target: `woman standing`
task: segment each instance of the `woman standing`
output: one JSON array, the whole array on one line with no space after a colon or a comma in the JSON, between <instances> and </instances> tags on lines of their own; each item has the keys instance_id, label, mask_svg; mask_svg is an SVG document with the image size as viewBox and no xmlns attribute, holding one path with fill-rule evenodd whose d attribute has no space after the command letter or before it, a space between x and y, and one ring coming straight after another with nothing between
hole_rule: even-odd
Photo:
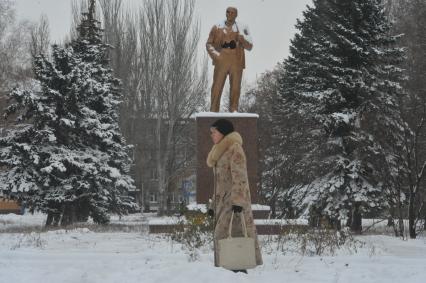
<instances>
[{"instance_id":1,"label":"woman standing","mask_svg":"<svg viewBox=\"0 0 426 283\"><path fill-rule=\"evenodd\" d=\"M214 144L207 158L207 165L213 168L214 172L215 192L209 207L209 214L215 217L214 245L215 259L215 266L219 266L218 261L218 241L228 237L228 231L232 213L236 213L233 218L232 231L232 236L243 236L241 211L243 214L247 229L247 235L255 240L255 245L256 265L262 265L262 259L253 218L251 207L251 200L247 172L246 161L246 157L242 147L243 142L240 134L234 131L233 123L225 119L219 119L210 127L211 137ZM238 270L246 273L246 270Z\"/></svg>"}]
</instances>

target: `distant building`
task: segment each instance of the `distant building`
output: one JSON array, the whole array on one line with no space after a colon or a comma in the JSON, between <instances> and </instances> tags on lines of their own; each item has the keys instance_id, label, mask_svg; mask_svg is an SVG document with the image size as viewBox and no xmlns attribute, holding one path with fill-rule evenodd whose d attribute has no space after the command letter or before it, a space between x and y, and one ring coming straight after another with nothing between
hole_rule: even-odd
<instances>
[{"instance_id":1,"label":"distant building","mask_svg":"<svg viewBox=\"0 0 426 283\"><path fill-rule=\"evenodd\" d=\"M162 126L162 143L158 145L155 138L157 121L153 118L138 121L138 125L135 129L136 137L134 143L135 148L133 153L134 161L132 171L132 175L135 180L136 190L132 194L144 211L157 211L159 204L157 157L159 149L163 153L166 146L164 142L167 132L167 120L164 120ZM176 126L176 134L173 138L172 142L173 146L170 154L171 158L168 167L170 177L167 192L167 197L168 209L171 211L178 211L181 205L195 200L195 124L193 119L188 119L179 121Z\"/></svg>"}]
</instances>

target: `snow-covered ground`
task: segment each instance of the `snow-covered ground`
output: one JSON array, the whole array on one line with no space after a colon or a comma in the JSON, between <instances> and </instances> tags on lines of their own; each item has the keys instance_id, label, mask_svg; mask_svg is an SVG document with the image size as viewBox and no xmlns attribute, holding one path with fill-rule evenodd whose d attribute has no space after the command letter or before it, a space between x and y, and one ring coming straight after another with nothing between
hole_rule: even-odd
<instances>
[{"instance_id":1,"label":"snow-covered ground","mask_svg":"<svg viewBox=\"0 0 426 283\"><path fill-rule=\"evenodd\" d=\"M424 283L426 276L426 239L422 237L416 240L402 240L391 236L377 235L361 236L356 239L365 243L357 252L342 250L335 256L302 256L295 253L282 253L277 251L270 237L262 236L264 265L252 270L247 274L235 274L221 268L213 268L213 254L208 246L199 251L199 260L190 261L186 251L169 237L164 235L149 235L143 227L152 216L135 215L119 219L113 219L113 223L129 226L142 226L137 230L131 229L126 233L119 231L111 231L107 228L101 232L90 225L86 227L69 230L55 230L47 231L15 233L8 232L19 226L28 230L43 226L45 218L42 214L20 216L10 215L0 215L0 282L71 282L116 283L181 282L223 283L230 282L288 282L297 283L312 282L379 283L383 282Z\"/></svg>"}]
</instances>

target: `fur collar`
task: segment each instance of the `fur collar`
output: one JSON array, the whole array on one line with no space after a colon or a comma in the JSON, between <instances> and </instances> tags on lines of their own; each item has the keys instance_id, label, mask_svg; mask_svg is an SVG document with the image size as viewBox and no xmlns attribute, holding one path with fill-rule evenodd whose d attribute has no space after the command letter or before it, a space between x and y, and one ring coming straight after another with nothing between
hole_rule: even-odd
<instances>
[{"instance_id":1,"label":"fur collar","mask_svg":"<svg viewBox=\"0 0 426 283\"><path fill-rule=\"evenodd\" d=\"M207 165L210 167L214 167L215 166L217 162L221 157L227 150L229 148L236 143L242 145L243 141L241 135L237 132L233 132L225 136L219 143L214 145L208 155L207 161Z\"/></svg>"}]
</instances>

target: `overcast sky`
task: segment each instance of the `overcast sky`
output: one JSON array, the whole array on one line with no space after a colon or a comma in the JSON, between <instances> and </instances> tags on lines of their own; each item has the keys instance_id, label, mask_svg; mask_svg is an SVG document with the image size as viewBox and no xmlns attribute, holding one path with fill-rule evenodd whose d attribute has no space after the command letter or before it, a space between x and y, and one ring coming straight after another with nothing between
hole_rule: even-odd
<instances>
[{"instance_id":1,"label":"overcast sky","mask_svg":"<svg viewBox=\"0 0 426 283\"><path fill-rule=\"evenodd\" d=\"M235 0L231 1L223 0L196 0L196 15L199 19L201 24L201 31L200 54L205 54L205 42L211 27L225 18L225 11L228 6L234 6L238 8L239 12L237 20L249 26L253 38L254 46L252 51L246 53L246 61L245 80L249 83L254 82L257 76L267 70L271 69L279 62L288 56L290 42L295 32L294 26L297 18L302 18L302 11L306 9L306 5L311 4L313 0ZM71 16L71 0L16 0L17 18L22 19L38 20L43 12L49 19L52 41L61 42L70 30ZM122 0L136 9L143 0Z\"/></svg>"}]
</instances>

